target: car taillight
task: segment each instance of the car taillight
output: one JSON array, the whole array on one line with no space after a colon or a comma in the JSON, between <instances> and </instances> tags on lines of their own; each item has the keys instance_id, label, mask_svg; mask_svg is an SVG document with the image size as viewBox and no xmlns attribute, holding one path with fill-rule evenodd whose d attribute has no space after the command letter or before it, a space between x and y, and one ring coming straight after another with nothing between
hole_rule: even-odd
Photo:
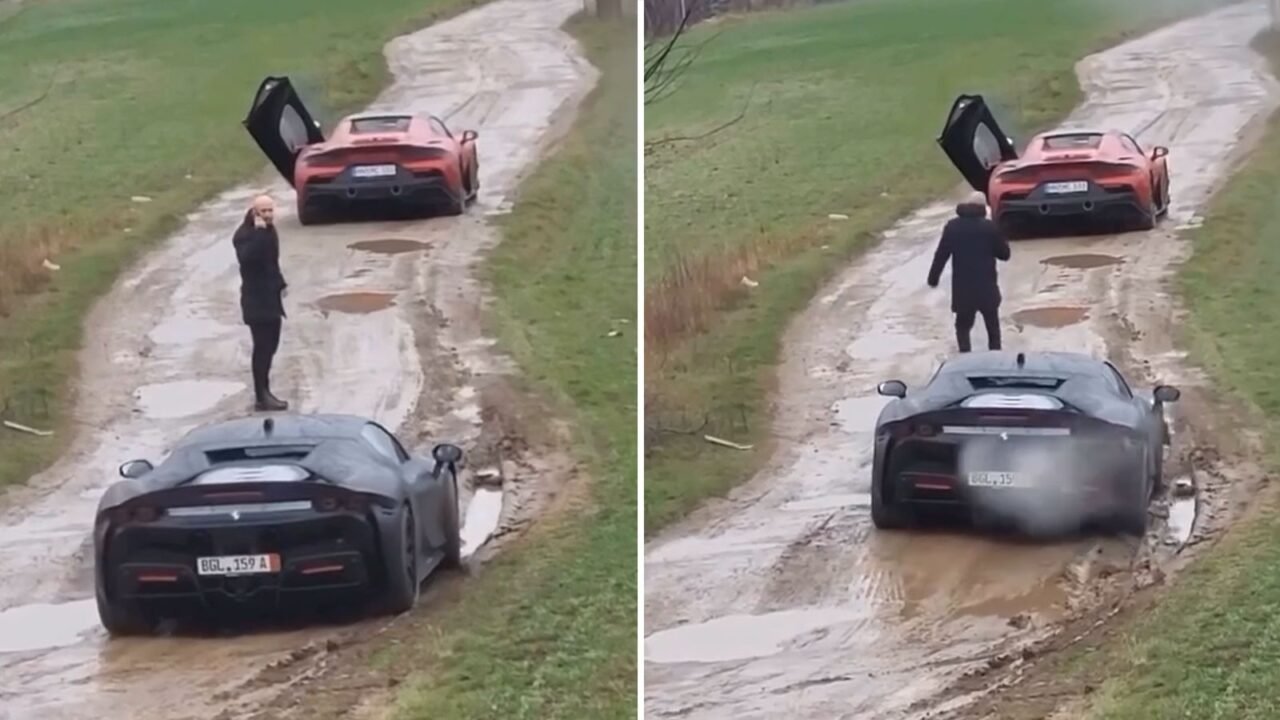
<instances>
[{"instance_id":1,"label":"car taillight","mask_svg":"<svg viewBox=\"0 0 1280 720\"><path fill-rule=\"evenodd\" d=\"M926 423L922 423L916 426L915 431L918 436L929 437L936 435L936 427Z\"/></svg>"},{"instance_id":2,"label":"car taillight","mask_svg":"<svg viewBox=\"0 0 1280 720\"><path fill-rule=\"evenodd\" d=\"M126 506L121 508L117 508L115 512L115 519L117 523L148 523L157 520L161 514L158 508L148 505L139 505L135 506Z\"/></svg>"}]
</instances>

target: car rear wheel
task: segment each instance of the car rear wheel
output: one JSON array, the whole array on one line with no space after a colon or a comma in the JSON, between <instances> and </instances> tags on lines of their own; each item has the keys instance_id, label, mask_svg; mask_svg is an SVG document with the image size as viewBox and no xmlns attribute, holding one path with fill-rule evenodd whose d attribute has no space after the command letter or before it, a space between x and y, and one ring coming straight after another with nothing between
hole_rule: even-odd
<instances>
[{"instance_id":1,"label":"car rear wheel","mask_svg":"<svg viewBox=\"0 0 1280 720\"><path fill-rule=\"evenodd\" d=\"M416 522L411 508L405 503L398 512L398 531L395 539L384 550L384 563L387 581L385 604L386 611L391 614L399 614L411 610L416 604L419 595L420 585L418 574L418 555Z\"/></svg>"},{"instance_id":2,"label":"car rear wheel","mask_svg":"<svg viewBox=\"0 0 1280 720\"><path fill-rule=\"evenodd\" d=\"M96 592L96 602L100 620L105 629L113 636L129 636L144 635L151 632L153 624L149 616L138 603L127 601L112 601L106 597L103 590L100 586Z\"/></svg>"},{"instance_id":3,"label":"car rear wheel","mask_svg":"<svg viewBox=\"0 0 1280 720\"><path fill-rule=\"evenodd\" d=\"M884 487L885 483L892 479L896 481L899 475L907 468L905 463L895 462L891 458L888 469L883 478L873 478L871 490L871 512L873 523L879 529L898 529L910 526L913 519L909 508L902 503L885 496Z\"/></svg>"},{"instance_id":4,"label":"car rear wheel","mask_svg":"<svg viewBox=\"0 0 1280 720\"><path fill-rule=\"evenodd\" d=\"M1152 460L1145 454L1141 461L1141 472L1132 475L1142 480L1126 491L1121 507L1117 509L1114 523L1118 532L1140 536L1145 535L1149 522L1149 506L1152 494L1154 478L1150 470Z\"/></svg>"}]
</instances>

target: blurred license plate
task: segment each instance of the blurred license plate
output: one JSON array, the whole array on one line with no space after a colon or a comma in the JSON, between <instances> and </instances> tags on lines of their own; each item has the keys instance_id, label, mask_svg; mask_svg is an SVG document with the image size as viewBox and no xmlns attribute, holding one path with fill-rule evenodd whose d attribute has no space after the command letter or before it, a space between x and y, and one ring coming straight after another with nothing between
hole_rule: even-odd
<instances>
[{"instance_id":1,"label":"blurred license plate","mask_svg":"<svg viewBox=\"0 0 1280 720\"><path fill-rule=\"evenodd\" d=\"M1045 184L1045 193L1055 194L1076 193L1088 191L1088 183L1084 181L1072 181L1070 182L1057 182Z\"/></svg>"},{"instance_id":2,"label":"blurred license plate","mask_svg":"<svg viewBox=\"0 0 1280 720\"><path fill-rule=\"evenodd\" d=\"M992 487L996 488L1011 487L1030 487L1031 483L1027 477L1018 473L1006 472L969 472L968 477L968 485L976 487Z\"/></svg>"},{"instance_id":3,"label":"blurred license plate","mask_svg":"<svg viewBox=\"0 0 1280 720\"><path fill-rule=\"evenodd\" d=\"M197 558L197 569L199 574L203 576L214 575L233 575L271 573L278 573L280 569L280 557L277 553L256 555L224 556L201 557Z\"/></svg>"},{"instance_id":4,"label":"blurred license plate","mask_svg":"<svg viewBox=\"0 0 1280 720\"><path fill-rule=\"evenodd\" d=\"M395 176L397 167L393 164L384 164L382 165L369 165L355 166L352 171L354 176L363 178Z\"/></svg>"}]
</instances>

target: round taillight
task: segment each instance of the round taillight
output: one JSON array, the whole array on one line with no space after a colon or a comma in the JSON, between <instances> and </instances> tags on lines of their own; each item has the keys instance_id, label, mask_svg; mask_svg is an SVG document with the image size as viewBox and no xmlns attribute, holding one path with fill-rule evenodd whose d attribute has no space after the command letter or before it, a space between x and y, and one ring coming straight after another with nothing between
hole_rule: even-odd
<instances>
[{"instance_id":1,"label":"round taillight","mask_svg":"<svg viewBox=\"0 0 1280 720\"><path fill-rule=\"evenodd\" d=\"M314 503L315 509L322 512L331 512L337 510L340 503L335 497L330 496L326 496L317 499Z\"/></svg>"},{"instance_id":2,"label":"round taillight","mask_svg":"<svg viewBox=\"0 0 1280 720\"><path fill-rule=\"evenodd\" d=\"M159 511L155 507L147 505L133 507L130 512L130 521L145 523L155 521L159 516Z\"/></svg>"},{"instance_id":3,"label":"round taillight","mask_svg":"<svg viewBox=\"0 0 1280 720\"><path fill-rule=\"evenodd\" d=\"M926 437L930 437L936 435L936 428L929 424L922 423L916 426L916 433L921 436Z\"/></svg>"}]
</instances>

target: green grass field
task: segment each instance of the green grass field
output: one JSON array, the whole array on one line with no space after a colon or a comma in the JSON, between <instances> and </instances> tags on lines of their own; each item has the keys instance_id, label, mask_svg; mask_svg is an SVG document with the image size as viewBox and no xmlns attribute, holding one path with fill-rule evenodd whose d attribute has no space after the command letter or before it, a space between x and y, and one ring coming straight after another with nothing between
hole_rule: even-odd
<instances>
[{"instance_id":1,"label":"green grass field","mask_svg":"<svg viewBox=\"0 0 1280 720\"><path fill-rule=\"evenodd\" d=\"M130 261L173 228L200 202L267 165L240 123L263 75L287 73L297 79L327 121L372 99L388 77L380 49L387 38L475 4L474 0L387 0L370 4L325 0L222 0L213 3L190 0L30 0L0 21L0 129L0 365L0 417L33 426L61 431L47 439L0 430L0 486L24 480L55 458L69 427L69 379L73 377L83 315ZM54 274L41 267L46 258L62 267ZM134 195L150 196L149 203L131 202Z\"/></svg>"},{"instance_id":2,"label":"green grass field","mask_svg":"<svg viewBox=\"0 0 1280 720\"><path fill-rule=\"evenodd\" d=\"M635 718L636 688L637 551L636 416L636 102L634 25L579 21L572 28L603 75L566 142L527 180L489 269L497 297L499 334L534 385L545 392L579 428L579 449L592 474L590 504L572 510L485 568L463 600L441 616L436 629L425 631L420 647L430 650L429 656L395 661L423 663L423 673L401 693L397 719L442 718L562 720Z\"/></svg>"},{"instance_id":3,"label":"green grass field","mask_svg":"<svg viewBox=\"0 0 1280 720\"><path fill-rule=\"evenodd\" d=\"M956 93L982 91L1012 118L1013 132L1023 135L1064 115L1080 98L1072 66L1077 59L1133 33L1222 2L1218 0L1170 0L1129 3L1094 0L1030 3L1019 0L865 0L722 20L692 32L690 44L712 38L676 94L647 108L645 241L646 303L646 448L645 527L652 531L746 478L768 452L766 399L782 329L831 273L897 218L960 183L934 140ZM756 445L753 452L725 451L687 432L705 425L704 431ZM665 138L696 135L733 118L745 106L743 120L699 142L662 143ZM739 283L744 274L761 284L748 292ZM829 221L828 213L848 214L848 221Z\"/></svg>"},{"instance_id":4,"label":"green grass field","mask_svg":"<svg viewBox=\"0 0 1280 720\"><path fill-rule=\"evenodd\" d=\"M1262 720L1280 717L1280 598L1280 521L1269 511L1230 533L1211 553L1177 579L1170 593L1100 654L1076 662L1076 673L1105 680L1095 699L1092 717L1119 720L1194 718L1198 720ZM1193 232L1194 255L1181 271L1181 287L1192 317L1189 325L1194 359L1208 367L1215 381L1261 411L1272 470L1280 467L1275 449L1280 447L1280 373L1273 361L1280 349L1280 289L1274 281L1280 265L1280 117L1272 117L1265 138L1240 170L1214 198L1202 227ZM1280 70L1280 35L1269 34L1256 43Z\"/></svg>"}]
</instances>

